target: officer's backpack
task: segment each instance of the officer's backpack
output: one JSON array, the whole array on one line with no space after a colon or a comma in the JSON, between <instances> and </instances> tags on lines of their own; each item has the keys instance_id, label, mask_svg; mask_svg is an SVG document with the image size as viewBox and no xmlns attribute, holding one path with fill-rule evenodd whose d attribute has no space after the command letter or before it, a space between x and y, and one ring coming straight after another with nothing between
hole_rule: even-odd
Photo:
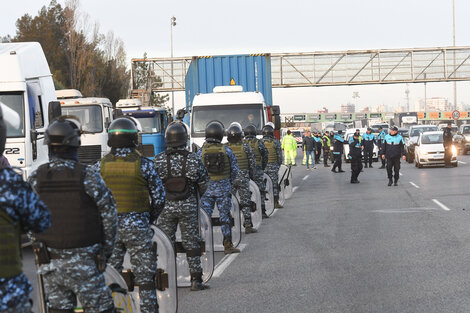
<instances>
[{"instance_id":1,"label":"officer's backpack","mask_svg":"<svg viewBox=\"0 0 470 313\"><path fill-rule=\"evenodd\" d=\"M172 153L166 153L167 165L167 177L164 183L166 194L166 198L169 200L185 200L191 196L191 187L190 189L191 182L185 177L186 175L187 157L188 159L189 152L185 150L179 150ZM183 155L181 175L176 177L171 174L171 163L170 156L175 153Z\"/></svg>"}]
</instances>

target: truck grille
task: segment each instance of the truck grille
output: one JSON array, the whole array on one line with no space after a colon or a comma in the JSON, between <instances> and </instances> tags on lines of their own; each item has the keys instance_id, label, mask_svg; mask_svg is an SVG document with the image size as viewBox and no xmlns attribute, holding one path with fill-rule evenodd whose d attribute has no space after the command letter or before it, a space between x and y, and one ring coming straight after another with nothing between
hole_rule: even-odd
<instances>
[{"instance_id":1,"label":"truck grille","mask_svg":"<svg viewBox=\"0 0 470 313\"><path fill-rule=\"evenodd\" d=\"M89 145L87 146L83 146L79 147L78 152L78 156L79 162L83 163L84 164L93 164L97 162L97 161L101 159L101 145Z\"/></svg>"}]
</instances>

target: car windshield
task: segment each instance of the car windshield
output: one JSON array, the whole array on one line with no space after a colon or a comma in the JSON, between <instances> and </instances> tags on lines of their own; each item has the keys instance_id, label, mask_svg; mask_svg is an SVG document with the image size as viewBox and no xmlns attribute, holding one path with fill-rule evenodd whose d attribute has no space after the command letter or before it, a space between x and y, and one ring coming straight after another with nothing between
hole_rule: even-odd
<instances>
[{"instance_id":1,"label":"car windshield","mask_svg":"<svg viewBox=\"0 0 470 313\"><path fill-rule=\"evenodd\" d=\"M434 131L439 129L435 126L430 126L428 127L420 127L412 128L410 132L410 137L415 137L420 135L418 134L429 131Z\"/></svg>"},{"instance_id":2,"label":"car windshield","mask_svg":"<svg viewBox=\"0 0 470 313\"><path fill-rule=\"evenodd\" d=\"M302 137L303 134L299 131L292 131L293 138L294 137Z\"/></svg>"},{"instance_id":3,"label":"car windshield","mask_svg":"<svg viewBox=\"0 0 470 313\"><path fill-rule=\"evenodd\" d=\"M462 133L465 134L470 134L470 126L464 126L462 130Z\"/></svg>"},{"instance_id":4,"label":"car windshield","mask_svg":"<svg viewBox=\"0 0 470 313\"><path fill-rule=\"evenodd\" d=\"M7 106L11 109L15 111L20 117L20 127L17 129L11 127L7 122L7 138L24 137L24 108L23 95L22 91L17 93L0 93L0 102Z\"/></svg>"},{"instance_id":5,"label":"car windshield","mask_svg":"<svg viewBox=\"0 0 470 313\"><path fill-rule=\"evenodd\" d=\"M78 118L81 125L83 131L93 133L99 133L103 131L102 110L100 106L96 105L91 105L87 106L62 106L62 115L70 115L74 116Z\"/></svg>"},{"instance_id":6,"label":"car windshield","mask_svg":"<svg viewBox=\"0 0 470 313\"><path fill-rule=\"evenodd\" d=\"M433 134L423 135L421 139L421 143L424 144L438 144L443 143L443 134L441 133L437 134Z\"/></svg>"},{"instance_id":7,"label":"car windshield","mask_svg":"<svg viewBox=\"0 0 470 313\"><path fill-rule=\"evenodd\" d=\"M140 123L142 127L142 131L148 133L157 133L161 131L161 121L158 115L157 116L149 117L143 117L137 118Z\"/></svg>"},{"instance_id":8,"label":"car windshield","mask_svg":"<svg viewBox=\"0 0 470 313\"><path fill-rule=\"evenodd\" d=\"M257 130L261 130L261 127L264 125L263 110L262 104L249 104L247 105L226 105L204 106L199 106L193 107L192 128L192 132L195 134L204 134L206 126L209 122L216 120L221 122L226 129L234 122L239 122L243 128L251 124L255 126Z\"/></svg>"},{"instance_id":9,"label":"car windshield","mask_svg":"<svg viewBox=\"0 0 470 313\"><path fill-rule=\"evenodd\" d=\"M398 134L402 135L403 136L409 135L408 134L408 130L407 129L405 130L398 130Z\"/></svg>"}]
</instances>

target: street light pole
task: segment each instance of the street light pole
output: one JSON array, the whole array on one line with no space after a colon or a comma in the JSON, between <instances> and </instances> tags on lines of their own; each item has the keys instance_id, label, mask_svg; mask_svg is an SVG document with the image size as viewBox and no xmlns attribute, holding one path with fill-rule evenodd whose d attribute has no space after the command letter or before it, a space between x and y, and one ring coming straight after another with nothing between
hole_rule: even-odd
<instances>
[{"instance_id":1,"label":"street light pole","mask_svg":"<svg viewBox=\"0 0 470 313\"><path fill-rule=\"evenodd\" d=\"M173 74L174 76L173 69L173 27L176 26L176 17L172 16L170 20L170 40L171 52L171 56L172 60L171 61L171 85L172 89L171 93L172 105L172 115L174 118L175 114L174 95L174 79Z\"/></svg>"},{"instance_id":2,"label":"street light pole","mask_svg":"<svg viewBox=\"0 0 470 313\"><path fill-rule=\"evenodd\" d=\"M452 11L453 29L453 44L454 48L456 46L455 27L455 0L452 0ZM455 80L453 84L454 92L454 109L457 110L457 89L456 85L457 83ZM454 64L454 75L456 75L455 70L456 55L454 49L454 54L453 52L454 58L453 62Z\"/></svg>"}]
</instances>

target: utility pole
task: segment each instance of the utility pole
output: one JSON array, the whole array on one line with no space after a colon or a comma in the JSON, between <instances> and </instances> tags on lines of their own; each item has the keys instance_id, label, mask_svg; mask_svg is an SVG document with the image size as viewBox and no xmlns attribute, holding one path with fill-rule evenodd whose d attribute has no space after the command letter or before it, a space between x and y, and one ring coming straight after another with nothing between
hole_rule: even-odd
<instances>
[{"instance_id":1,"label":"utility pole","mask_svg":"<svg viewBox=\"0 0 470 313\"><path fill-rule=\"evenodd\" d=\"M427 109L427 88L426 81L424 83L424 110L426 113ZM425 72L424 75L424 80L426 80L426 74Z\"/></svg>"},{"instance_id":2,"label":"utility pole","mask_svg":"<svg viewBox=\"0 0 470 313\"><path fill-rule=\"evenodd\" d=\"M410 112L409 95L410 91L408 87L408 84L406 84L406 89L405 91L407 103L407 112Z\"/></svg>"},{"instance_id":3,"label":"utility pole","mask_svg":"<svg viewBox=\"0 0 470 313\"><path fill-rule=\"evenodd\" d=\"M176 26L176 17L174 16L172 16L170 20L170 37L171 55L171 59L172 57L171 64L171 85L172 89L171 93L172 105L172 115L174 118L175 114L174 94L174 80L173 61L173 27Z\"/></svg>"},{"instance_id":4,"label":"utility pole","mask_svg":"<svg viewBox=\"0 0 470 313\"><path fill-rule=\"evenodd\" d=\"M453 45L455 48L456 44L455 27L455 0L452 0L452 13L453 33ZM457 110L457 83L455 80L453 84L454 92L454 109ZM455 73L456 65L456 58L455 49L453 53L454 58L453 59L454 71L454 75L455 77L457 73Z\"/></svg>"}]
</instances>

